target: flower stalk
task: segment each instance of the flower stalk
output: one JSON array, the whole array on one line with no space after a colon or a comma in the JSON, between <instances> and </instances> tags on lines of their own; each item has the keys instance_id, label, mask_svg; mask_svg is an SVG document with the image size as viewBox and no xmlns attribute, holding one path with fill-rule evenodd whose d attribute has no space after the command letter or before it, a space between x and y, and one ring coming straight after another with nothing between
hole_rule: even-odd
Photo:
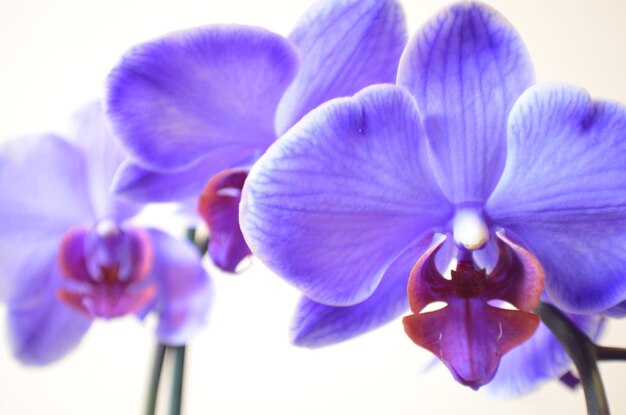
<instances>
[{"instance_id":1,"label":"flower stalk","mask_svg":"<svg viewBox=\"0 0 626 415\"><path fill-rule=\"evenodd\" d=\"M534 310L540 316L543 322L551 331L563 346L576 367L584 391L588 415L610 415L608 402L597 363L602 354L603 360L610 359L622 359L626 357L626 351L614 348L599 347L558 309L550 304L540 303Z\"/></svg>"}]
</instances>

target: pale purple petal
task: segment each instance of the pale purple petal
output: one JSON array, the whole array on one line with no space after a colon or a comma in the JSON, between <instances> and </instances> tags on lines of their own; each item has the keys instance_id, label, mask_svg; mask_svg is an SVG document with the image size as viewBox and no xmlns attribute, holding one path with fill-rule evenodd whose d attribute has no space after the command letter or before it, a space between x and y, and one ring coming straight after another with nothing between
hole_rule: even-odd
<instances>
[{"instance_id":1,"label":"pale purple petal","mask_svg":"<svg viewBox=\"0 0 626 415\"><path fill-rule=\"evenodd\" d=\"M380 283L372 295L361 303L352 306L336 307L321 304L304 297L299 302L291 329L293 341L296 345L313 348L329 345L344 341L373 330L398 318L408 310L407 285L408 277L416 261L428 246L431 240L430 234L420 242L403 252L386 271Z\"/></svg>"},{"instance_id":2,"label":"pale purple petal","mask_svg":"<svg viewBox=\"0 0 626 415\"><path fill-rule=\"evenodd\" d=\"M246 240L254 253L278 274L302 290L303 294L315 301L331 305L354 305L366 299L373 293L388 267L406 247L424 232L449 220L453 212L430 174L414 100L401 88L389 84L364 89L353 98L337 99L315 110L275 143L252 169L245 186L240 209L240 223Z\"/></svg>"},{"instance_id":3,"label":"pale purple petal","mask_svg":"<svg viewBox=\"0 0 626 415\"><path fill-rule=\"evenodd\" d=\"M406 26L403 12L399 4L393 0L326 0L316 2L305 14L297 24L289 39L297 45L302 55L302 67L293 83L287 90L279 105L276 116L276 130L279 136L312 109L333 98L351 96L366 86L378 83L391 83L395 81L399 59L406 42Z\"/></svg>"},{"instance_id":4,"label":"pale purple petal","mask_svg":"<svg viewBox=\"0 0 626 415\"><path fill-rule=\"evenodd\" d=\"M212 304L213 292L212 286L208 275L202 266L200 255L193 245L186 241L177 240L163 232L154 229L149 231L154 251L154 259L153 268L150 276L157 286L157 303L154 310L158 313L159 322L156 333L159 341L171 345L183 345L200 329L206 325L210 308Z\"/></svg>"},{"instance_id":5,"label":"pale purple petal","mask_svg":"<svg viewBox=\"0 0 626 415\"><path fill-rule=\"evenodd\" d=\"M536 255L545 270L547 292L558 307L568 311L583 313L600 312L626 299L626 280L623 273L626 265L626 194L626 108L618 104L591 100L584 90L568 86L543 86L532 88L522 97L510 116L507 164L501 181L487 204L487 212L493 222L513 232L526 247Z\"/></svg>"},{"instance_id":6,"label":"pale purple petal","mask_svg":"<svg viewBox=\"0 0 626 415\"><path fill-rule=\"evenodd\" d=\"M261 153L249 154L242 157L238 148L233 149L224 149L220 151L213 151L183 169L173 172L160 172L144 168L128 160L123 162L113 181L113 190L122 197L138 202L146 203L153 202L160 202L183 201L190 198L196 199L200 194L210 179L221 171L236 166L247 166L252 164Z\"/></svg>"},{"instance_id":7,"label":"pale purple petal","mask_svg":"<svg viewBox=\"0 0 626 415\"><path fill-rule=\"evenodd\" d=\"M555 380L573 367L573 365L566 352L557 340L542 322L537 330L529 340L512 350L502 358L496 376L485 388L490 394L503 398L510 398L527 393L538 387L543 383L551 380ZM588 316L567 314L569 318L573 320L583 331L593 338L598 335L602 320L599 316Z\"/></svg>"},{"instance_id":8,"label":"pale purple petal","mask_svg":"<svg viewBox=\"0 0 626 415\"><path fill-rule=\"evenodd\" d=\"M506 154L506 123L509 112L517 98L533 82L533 69L527 52L519 36L506 20L494 10L485 5L467 2L450 7L426 24L411 41L402 57L397 82L408 88L416 98L433 156L433 169L444 192L453 203L485 201L495 186L503 168Z\"/></svg>"},{"instance_id":9,"label":"pale purple petal","mask_svg":"<svg viewBox=\"0 0 626 415\"><path fill-rule=\"evenodd\" d=\"M97 218L107 217L119 221L133 216L140 210L141 206L123 201L117 198L112 194L111 183L116 172L123 160L124 156L109 129L99 102L93 102L79 110L74 117L71 131L68 138L84 152L86 161L87 181L93 209Z\"/></svg>"},{"instance_id":10,"label":"pale purple petal","mask_svg":"<svg viewBox=\"0 0 626 415\"><path fill-rule=\"evenodd\" d=\"M91 222L93 218L85 178L85 166L83 154L67 142L54 135L36 136L22 137L4 142L0 148L0 230L0 298L6 299L11 296L13 291L21 289L17 284L27 284L22 275L36 265L31 262L41 253L54 251L65 231L78 224Z\"/></svg>"},{"instance_id":11,"label":"pale purple petal","mask_svg":"<svg viewBox=\"0 0 626 415\"><path fill-rule=\"evenodd\" d=\"M274 115L280 98L295 75L298 65L297 49L289 41L264 29L232 25L215 25L177 32L140 45L129 51L108 77L107 111L115 131L133 160L142 166L157 170L175 170L186 166L210 152L238 149L240 157L262 151L274 141Z\"/></svg>"},{"instance_id":12,"label":"pale purple petal","mask_svg":"<svg viewBox=\"0 0 626 415\"><path fill-rule=\"evenodd\" d=\"M60 359L76 347L90 326L91 320L58 300L55 294L61 285L61 278L59 270L53 258L47 258L48 266L32 275L22 275L29 283L23 287L23 291L8 303L8 321L9 337L12 353L20 362L30 365L44 365Z\"/></svg>"}]
</instances>

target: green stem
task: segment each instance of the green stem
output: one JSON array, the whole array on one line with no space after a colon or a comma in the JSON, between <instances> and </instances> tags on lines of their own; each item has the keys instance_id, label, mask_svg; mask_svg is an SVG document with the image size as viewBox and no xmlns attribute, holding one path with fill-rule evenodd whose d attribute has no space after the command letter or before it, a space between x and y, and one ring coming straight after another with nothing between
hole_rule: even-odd
<instances>
[{"instance_id":1,"label":"green stem","mask_svg":"<svg viewBox=\"0 0 626 415\"><path fill-rule=\"evenodd\" d=\"M588 415L610 415L608 402L597 364L599 350L590 338L584 333L558 309L550 304L540 303L534 310L540 316L543 322L557 338L567 352L577 369L585 396L587 407Z\"/></svg>"},{"instance_id":2,"label":"green stem","mask_svg":"<svg viewBox=\"0 0 626 415\"><path fill-rule=\"evenodd\" d=\"M152 371L148 393L145 414L148 415L154 415L156 410L157 399L162 369L165 356L166 346L162 344L158 344L155 353Z\"/></svg>"},{"instance_id":3,"label":"green stem","mask_svg":"<svg viewBox=\"0 0 626 415\"><path fill-rule=\"evenodd\" d=\"M174 355L174 360L173 377L170 401L170 408L169 415L180 415L182 406L183 384L184 376L185 354L186 347L183 346L168 347Z\"/></svg>"}]
</instances>

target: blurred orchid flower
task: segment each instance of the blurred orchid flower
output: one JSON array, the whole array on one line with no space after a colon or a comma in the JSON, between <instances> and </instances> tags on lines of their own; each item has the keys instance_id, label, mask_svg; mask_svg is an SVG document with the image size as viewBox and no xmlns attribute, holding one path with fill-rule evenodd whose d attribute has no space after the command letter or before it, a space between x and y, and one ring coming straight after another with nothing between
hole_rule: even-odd
<instances>
[{"instance_id":1,"label":"blurred orchid flower","mask_svg":"<svg viewBox=\"0 0 626 415\"><path fill-rule=\"evenodd\" d=\"M209 253L215 264L225 271L234 272L241 260L251 254L239 229L238 212L241 190L251 166L275 140L312 109L331 98L351 95L369 84L394 82L399 58L406 41L406 31L403 12L395 0L324 0L316 3L307 11L287 39L261 28L231 25L213 25L177 32L138 46L129 51L109 76L107 108L115 132L131 160L123 165L115 181L116 192L137 201L173 201L194 199L210 231Z\"/></svg>"},{"instance_id":2,"label":"blurred orchid flower","mask_svg":"<svg viewBox=\"0 0 626 415\"><path fill-rule=\"evenodd\" d=\"M579 324L593 332L599 323L598 313L623 313L626 287L623 271L626 265L626 179L626 110L619 104L593 100L581 89L563 85L535 86L532 65L522 41L508 22L492 9L472 2L450 6L429 22L416 34L402 55L396 85L378 85L364 89L351 98L335 99L312 112L272 145L250 171L243 190L240 217L244 237L254 253L273 270L304 293L293 329L296 343L314 347L351 338L398 317L410 307L413 314L404 318L405 330L414 342L436 354L459 382L477 388L492 380L504 354L531 337L540 321L531 311L539 301L544 285L547 298L563 310L583 315ZM537 359L523 367L510 363L529 384L565 368L563 350L554 346L550 336L541 334L519 355ZM439 302L446 306L433 311L426 308ZM544 364L547 370L533 372L534 367ZM499 306L503 301L514 307Z\"/></svg>"},{"instance_id":3,"label":"blurred orchid flower","mask_svg":"<svg viewBox=\"0 0 626 415\"><path fill-rule=\"evenodd\" d=\"M71 142L51 133L25 137L3 143L0 149L0 272L0 294L7 304L11 345L15 356L25 364L47 364L62 357L77 346L95 318L109 319L129 314L144 315L153 311L158 317L157 336L160 342L172 345L184 344L205 322L211 301L210 281L200 262L200 256L191 244L177 240L162 231L135 227L129 221L138 211L138 207L117 200L109 194L111 180L123 157L106 129L99 104L93 104L78 112Z\"/></svg>"}]
</instances>

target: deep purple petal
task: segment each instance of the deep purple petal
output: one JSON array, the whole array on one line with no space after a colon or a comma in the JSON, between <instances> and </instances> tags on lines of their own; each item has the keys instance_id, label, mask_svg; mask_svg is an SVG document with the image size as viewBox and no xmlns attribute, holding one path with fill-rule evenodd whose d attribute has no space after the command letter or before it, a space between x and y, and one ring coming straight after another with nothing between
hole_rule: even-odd
<instances>
[{"instance_id":1,"label":"deep purple petal","mask_svg":"<svg viewBox=\"0 0 626 415\"><path fill-rule=\"evenodd\" d=\"M182 168L199 159L209 152L237 149L240 155L264 151L275 139L274 126L275 111L281 96L295 75L298 64L297 50L289 41L264 29L232 25L203 27L174 33L140 45L129 51L108 78L107 110L115 131L136 163L157 170L170 170Z\"/></svg>"},{"instance_id":2,"label":"deep purple petal","mask_svg":"<svg viewBox=\"0 0 626 415\"><path fill-rule=\"evenodd\" d=\"M564 310L583 313L600 312L626 299L626 280L623 273L626 265L626 194L626 108L616 103L592 101L584 90L568 86L540 86L531 89L520 99L510 117L507 164L501 180L488 203L487 211L493 222L513 232L525 246L537 256L546 272L546 290L556 305Z\"/></svg>"},{"instance_id":3,"label":"deep purple petal","mask_svg":"<svg viewBox=\"0 0 626 415\"><path fill-rule=\"evenodd\" d=\"M92 207L97 218L109 218L120 221L136 214L143 206L132 204L115 197L111 191L112 180L124 157L119 146L110 132L99 102L94 102L80 109L74 116L72 130L69 135L70 140L85 153L87 180Z\"/></svg>"},{"instance_id":4,"label":"deep purple petal","mask_svg":"<svg viewBox=\"0 0 626 415\"><path fill-rule=\"evenodd\" d=\"M444 192L452 202L483 202L495 187L504 165L506 153L506 123L509 112L517 98L533 81L533 69L527 52L519 36L506 20L494 10L485 5L474 3L462 3L449 8L426 24L411 41L401 60L397 83L408 88L416 98L433 156L433 168Z\"/></svg>"},{"instance_id":5,"label":"deep purple petal","mask_svg":"<svg viewBox=\"0 0 626 415\"><path fill-rule=\"evenodd\" d=\"M361 303L352 306L336 307L321 304L304 297L299 302L291 330L293 341L296 345L313 348L329 345L347 340L375 329L399 317L408 310L407 287L408 277L416 261L430 243L431 238L428 234L421 242L402 253L386 271L380 283L372 295Z\"/></svg>"},{"instance_id":6,"label":"deep purple petal","mask_svg":"<svg viewBox=\"0 0 626 415\"><path fill-rule=\"evenodd\" d=\"M156 335L161 342L171 345L181 345L186 343L189 339L193 335L206 324L213 296L213 289L208 275L202 266L200 256L194 246L188 242L177 240L163 232L153 229L149 231L154 251L154 265L150 276L157 286L158 302L155 307L159 320Z\"/></svg>"},{"instance_id":7,"label":"deep purple petal","mask_svg":"<svg viewBox=\"0 0 626 415\"><path fill-rule=\"evenodd\" d=\"M302 17L289 37L298 47L302 55L302 68L282 99L277 111L276 128L278 135L282 134L304 115L319 105L333 98L351 96L366 86L378 83L391 83L395 81L399 59L406 42L406 26L403 11L395 0L325 0L316 2Z\"/></svg>"},{"instance_id":8,"label":"deep purple petal","mask_svg":"<svg viewBox=\"0 0 626 415\"><path fill-rule=\"evenodd\" d=\"M555 380L573 366L571 361L562 346L542 322L537 330L529 340L512 350L503 357L495 377L485 388L488 393L504 398L509 398L524 394L538 387L543 382ZM569 318L573 320L580 328L592 338L596 337L599 331L602 319L597 316L588 316L567 314Z\"/></svg>"},{"instance_id":9,"label":"deep purple petal","mask_svg":"<svg viewBox=\"0 0 626 415\"><path fill-rule=\"evenodd\" d=\"M254 253L279 275L295 285L312 300L330 305L354 305L368 298L374 291L387 268L402 251L422 233L436 225L445 223L451 217L451 209L429 172L414 101L403 89L390 85L365 88L353 98L337 99L315 110L275 143L252 169L244 188L240 213L240 223L246 240Z\"/></svg>"},{"instance_id":10,"label":"deep purple petal","mask_svg":"<svg viewBox=\"0 0 626 415\"><path fill-rule=\"evenodd\" d=\"M13 291L20 290L19 284L29 284L22 275L30 269L37 266L36 258L46 252L54 252L64 232L76 224L92 222L93 218L85 178L85 166L83 154L64 140L52 135L40 135L20 138L4 142L0 149L0 234L0 298L10 297Z\"/></svg>"},{"instance_id":11,"label":"deep purple petal","mask_svg":"<svg viewBox=\"0 0 626 415\"><path fill-rule=\"evenodd\" d=\"M215 176L208 182L199 199L198 206L198 211L203 218L209 229L209 238L208 253L214 263L222 270L234 273L242 260L251 254L250 250L245 241L240 229L238 213L241 196L241 191L248 174L248 169L228 169Z\"/></svg>"},{"instance_id":12,"label":"deep purple petal","mask_svg":"<svg viewBox=\"0 0 626 415\"><path fill-rule=\"evenodd\" d=\"M507 310L489 306L480 298L463 299L452 297L445 308L440 310L407 316L403 320L407 334L416 344L427 349L437 356L449 368L455 379L461 383L476 389L489 382L496 373L501 356L530 337L538 326L540 319L536 315L515 310Z\"/></svg>"},{"instance_id":13,"label":"deep purple petal","mask_svg":"<svg viewBox=\"0 0 626 415\"><path fill-rule=\"evenodd\" d=\"M61 277L55 262L51 260L46 270L41 271L35 276L23 276L33 283L24 287L25 291L10 301L8 305L8 320L9 338L12 351L16 358L25 364L34 365L41 365L50 363L63 357L78 345L91 324L91 320L58 300L56 294L61 284Z\"/></svg>"}]
</instances>

